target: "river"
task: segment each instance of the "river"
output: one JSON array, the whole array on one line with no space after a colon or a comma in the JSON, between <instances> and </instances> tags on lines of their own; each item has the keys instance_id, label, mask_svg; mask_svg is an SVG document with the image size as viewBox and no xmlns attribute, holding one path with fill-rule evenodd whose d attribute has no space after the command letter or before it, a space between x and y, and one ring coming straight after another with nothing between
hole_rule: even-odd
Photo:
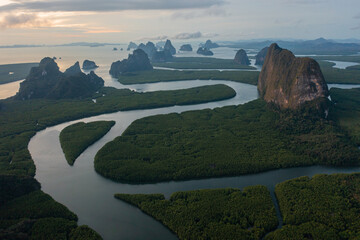
<instances>
[{"instance_id":1,"label":"river","mask_svg":"<svg viewBox=\"0 0 360 240\"><path fill-rule=\"evenodd\" d=\"M318 166L284 169L277 170L256 174L233 177L152 184L135 185L118 183L104 178L96 173L93 166L94 156L105 144L121 134L135 120L147 116L177 112L242 104L257 98L257 91L255 86L233 82L223 81L195 81L170 82L147 84L127 85L128 88L138 91L146 91L169 90L193 87L203 85L222 83L232 87L237 93L236 97L228 100L210 103L187 106L178 106L147 110L126 111L92 117L69 122L50 127L37 133L31 140L29 144L29 149L36 166L36 179L41 183L43 191L49 194L56 200L62 203L79 216L79 223L88 225L97 231L106 239L176 239L176 236L161 224L134 207L121 201L114 199L113 194L118 193L163 193L167 198L174 192L201 189L233 187L238 188L258 184L267 186L271 193L275 204L274 191L275 184L300 176L312 176L319 173L358 172L360 168L335 168ZM81 154L72 167L67 164L59 142L59 133L65 127L78 121L90 122L99 120L115 120L116 124L105 136ZM120 88L125 87L115 81L112 86Z\"/></svg>"}]
</instances>

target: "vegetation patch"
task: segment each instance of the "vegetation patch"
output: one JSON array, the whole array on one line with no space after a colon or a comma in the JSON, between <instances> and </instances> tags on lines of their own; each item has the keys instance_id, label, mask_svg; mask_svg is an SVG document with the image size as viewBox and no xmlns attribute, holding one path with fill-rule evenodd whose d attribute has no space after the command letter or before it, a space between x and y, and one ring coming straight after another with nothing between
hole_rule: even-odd
<instances>
[{"instance_id":1,"label":"vegetation patch","mask_svg":"<svg viewBox=\"0 0 360 240\"><path fill-rule=\"evenodd\" d=\"M126 202L136 206L146 213L162 223L175 233L181 239L259 239L268 232L276 228L278 224L275 209L269 191L263 186L246 187L242 192L237 189L226 189L202 190L174 193L169 200L165 200L163 195L159 194L154 194L150 195L140 194L131 195L127 194L116 194L115 197Z\"/></svg>"},{"instance_id":2,"label":"vegetation patch","mask_svg":"<svg viewBox=\"0 0 360 240\"><path fill-rule=\"evenodd\" d=\"M352 68L342 69L332 67L336 64L330 62L324 61L319 61L320 66L323 74L327 83L348 84L360 84L360 71Z\"/></svg>"},{"instance_id":3,"label":"vegetation patch","mask_svg":"<svg viewBox=\"0 0 360 240\"><path fill-rule=\"evenodd\" d=\"M178 69L244 69L255 70L256 68L246 65L241 65L233 60L231 59L207 58L209 57L174 57L171 61L162 63L153 63L153 66L158 67L162 67ZM234 51L234 55L235 57L235 53Z\"/></svg>"},{"instance_id":4,"label":"vegetation patch","mask_svg":"<svg viewBox=\"0 0 360 240\"><path fill-rule=\"evenodd\" d=\"M243 105L226 107L210 110L192 111L179 114L173 114L153 116L140 119L132 123L123 135L108 143L98 152L95 158L95 170L103 176L121 182L142 183L240 175L260 172L273 169L320 164L325 165L350 165L359 164L360 154L356 147L347 137L333 122L322 119L311 113L303 111L296 113L291 111L283 112L278 112L267 106L265 102L259 99Z\"/></svg>"},{"instance_id":5,"label":"vegetation patch","mask_svg":"<svg viewBox=\"0 0 360 240\"><path fill-rule=\"evenodd\" d=\"M78 156L86 149L91 145L104 136L111 128L115 123L114 121L99 121L95 122L87 123L82 122L71 125L67 127L62 130L59 137L60 139L61 146L65 155L67 162L71 165L73 165Z\"/></svg>"},{"instance_id":6,"label":"vegetation patch","mask_svg":"<svg viewBox=\"0 0 360 240\"><path fill-rule=\"evenodd\" d=\"M121 75L119 78L119 82L123 84L139 84L144 83L165 82L169 81L192 80L225 80L238 82L256 85L258 80L259 72L255 71L217 71L213 70L203 71L190 71L168 70L158 70L154 69L156 70L134 72Z\"/></svg>"},{"instance_id":7,"label":"vegetation patch","mask_svg":"<svg viewBox=\"0 0 360 240\"><path fill-rule=\"evenodd\" d=\"M350 89L345 90L345 89L332 88L330 91L330 95L332 100L335 104L330 111L330 117L340 125L357 145L360 146L360 88Z\"/></svg>"},{"instance_id":8,"label":"vegetation patch","mask_svg":"<svg viewBox=\"0 0 360 240\"><path fill-rule=\"evenodd\" d=\"M29 73L32 67L36 67L40 64L38 63L21 63L19 64L12 64L0 65L0 84L3 84L25 79Z\"/></svg>"},{"instance_id":9,"label":"vegetation patch","mask_svg":"<svg viewBox=\"0 0 360 240\"><path fill-rule=\"evenodd\" d=\"M360 174L336 174L332 175L317 175L313 178L303 177L298 178L281 183L277 185L275 191L283 218L285 224L289 226L281 230L277 230L272 236L278 236L270 239L295 239L290 237L299 234L307 234L308 239L357 239L360 235ZM314 222L313 228L308 226ZM325 238L317 238L317 236L324 236Z\"/></svg>"}]
</instances>

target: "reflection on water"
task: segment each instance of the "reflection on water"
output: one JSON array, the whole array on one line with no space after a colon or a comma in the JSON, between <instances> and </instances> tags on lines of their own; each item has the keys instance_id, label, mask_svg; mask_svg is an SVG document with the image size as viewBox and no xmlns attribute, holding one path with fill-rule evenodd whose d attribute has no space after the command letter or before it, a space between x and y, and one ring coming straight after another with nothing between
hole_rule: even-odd
<instances>
[{"instance_id":1,"label":"reflection on water","mask_svg":"<svg viewBox=\"0 0 360 240\"><path fill-rule=\"evenodd\" d=\"M1 84L0 87L0 99L5 99L15 95L18 91L20 87L20 83L24 80L20 80L20 81L13 82L5 84Z\"/></svg>"}]
</instances>

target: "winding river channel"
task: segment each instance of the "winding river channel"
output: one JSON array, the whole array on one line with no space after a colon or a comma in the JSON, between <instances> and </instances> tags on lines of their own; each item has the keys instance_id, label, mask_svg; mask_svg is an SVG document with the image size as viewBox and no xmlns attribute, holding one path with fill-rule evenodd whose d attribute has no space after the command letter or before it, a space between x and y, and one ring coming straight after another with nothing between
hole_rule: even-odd
<instances>
[{"instance_id":1,"label":"winding river channel","mask_svg":"<svg viewBox=\"0 0 360 240\"><path fill-rule=\"evenodd\" d=\"M345 173L360 172L360 168L335 168L318 166L283 169L256 174L246 175L236 177L216 178L209 179L137 185L123 184L106 179L95 172L93 163L96 153L108 142L121 135L132 122L143 117L160 114L177 113L192 110L196 110L242 104L258 98L256 86L228 81L198 80L147 84L123 85L108 75L109 66L101 66L95 73L104 78L106 86L110 86L118 88L128 88L135 91L142 92L182 89L200 86L218 84L225 84L231 87L237 92L234 98L222 101L186 106L177 106L146 110L124 111L81 119L56 125L39 132L31 139L28 147L36 166L36 178L41 184L43 191L49 194L57 201L63 204L79 216L79 225L84 224L88 225L102 235L104 239L178 239L175 235L163 225L134 207L121 201L117 200L112 196L116 193L162 193L168 198L173 192L199 189L224 188L230 187L239 188L254 185L265 185L271 192L274 202L277 206L274 191L275 185L286 180L301 176L310 176L323 173ZM80 155L73 166L68 165L59 143L59 134L63 128L77 122L90 122L100 120L113 120L117 123L104 137L91 146ZM357 85L336 85L336 87L348 88L357 87ZM280 215L277 208L278 215L282 226Z\"/></svg>"}]
</instances>

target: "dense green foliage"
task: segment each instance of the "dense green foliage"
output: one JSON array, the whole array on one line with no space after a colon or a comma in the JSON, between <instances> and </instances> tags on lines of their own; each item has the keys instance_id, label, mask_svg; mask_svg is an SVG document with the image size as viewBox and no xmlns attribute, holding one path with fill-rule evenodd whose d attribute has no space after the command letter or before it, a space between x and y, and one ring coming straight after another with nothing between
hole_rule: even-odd
<instances>
[{"instance_id":1,"label":"dense green foliage","mask_svg":"<svg viewBox=\"0 0 360 240\"><path fill-rule=\"evenodd\" d=\"M352 68L342 69L332 67L336 64L330 62L324 61L319 61L319 63L321 67L322 72L325 78L327 83L351 84L360 84L360 71L356 69Z\"/></svg>"},{"instance_id":2,"label":"dense green foliage","mask_svg":"<svg viewBox=\"0 0 360 240\"><path fill-rule=\"evenodd\" d=\"M90 239L95 240L100 240L102 239L100 235L98 234L93 230L87 226L86 225L82 225L73 230L70 234L70 240L86 240Z\"/></svg>"},{"instance_id":3,"label":"dense green foliage","mask_svg":"<svg viewBox=\"0 0 360 240\"><path fill-rule=\"evenodd\" d=\"M302 177L284 182L277 185L275 191L283 218L285 225L295 225L298 227L289 227L282 233L285 239L294 239L285 234L291 233L288 228L301 232L311 234L309 230L304 230L304 227L298 225L306 223L316 222L316 229L312 230L314 234L310 239L325 239L319 237L315 238L316 235L321 236L317 231L325 231L329 236L335 232L338 238L345 239L357 239L360 235L360 174L335 174L333 175L317 175L311 179L307 177ZM329 239L337 239L335 238L326 238Z\"/></svg>"},{"instance_id":4,"label":"dense green foliage","mask_svg":"<svg viewBox=\"0 0 360 240\"><path fill-rule=\"evenodd\" d=\"M123 135L108 143L98 152L95 158L95 168L97 172L104 176L117 181L136 183L153 182L238 175L252 173L280 168L320 164L329 165L344 165L359 164L360 152L349 140L333 123L317 117L312 113L277 112L270 109L263 100L256 100L244 105L225 107L212 110L191 111L180 114L171 114L147 117L133 122Z\"/></svg>"},{"instance_id":5,"label":"dense green foliage","mask_svg":"<svg viewBox=\"0 0 360 240\"><path fill-rule=\"evenodd\" d=\"M336 105L331 109L330 113L330 117L334 119L341 127L347 131L347 133L357 145L360 145L360 88L344 90L345 89L332 88L330 91L330 95L332 100Z\"/></svg>"},{"instance_id":6,"label":"dense green foliage","mask_svg":"<svg viewBox=\"0 0 360 240\"><path fill-rule=\"evenodd\" d=\"M203 71L183 71L173 70L175 71L167 70L152 70L150 71L146 71L136 72L125 74L119 77L119 81L123 84L132 84L149 83L169 81L192 80L200 79L201 80L226 80L256 85L258 80L259 72L255 71L217 71L213 70Z\"/></svg>"},{"instance_id":7,"label":"dense green foliage","mask_svg":"<svg viewBox=\"0 0 360 240\"><path fill-rule=\"evenodd\" d=\"M1 206L0 217L1 220L8 219L14 219L29 218L33 219L51 217L57 217L76 221L77 219L76 215L69 211L66 207L61 204L56 202L48 195L38 190L14 199Z\"/></svg>"},{"instance_id":8,"label":"dense green foliage","mask_svg":"<svg viewBox=\"0 0 360 240\"><path fill-rule=\"evenodd\" d=\"M249 66L245 65L241 65L235 62L231 59L207 58L209 57L174 57L170 62L160 63L153 63L153 66L158 67L162 67L180 69L247 69L251 70L256 68ZM234 51L234 55L235 57L235 53Z\"/></svg>"},{"instance_id":9,"label":"dense green foliage","mask_svg":"<svg viewBox=\"0 0 360 240\"><path fill-rule=\"evenodd\" d=\"M269 191L263 186L246 187L242 192L237 189L226 189L202 190L174 193L169 200L165 200L163 195L158 194L148 195L141 194L137 195L120 194L116 194L115 197L138 207L143 211L161 222L171 230L176 233L180 239L259 239L268 232L276 228L278 224L275 211Z\"/></svg>"},{"instance_id":10,"label":"dense green foliage","mask_svg":"<svg viewBox=\"0 0 360 240\"><path fill-rule=\"evenodd\" d=\"M77 157L86 149L106 134L111 128L115 123L114 121L99 121L95 122L87 123L82 122L71 125L67 127L62 130L59 137L61 146L64 152L67 162L71 165L73 165Z\"/></svg>"},{"instance_id":11,"label":"dense green foliage","mask_svg":"<svg viewBox=\"0 0 360 240\"><path fill-rule=\"evenodd\" d=\"M13 199L29 193L33 191L41 189L40 188L40 184L33 178L29 176L4 175L0 175L0 206Z\"/></svg>"},{"instance_id":12,"label":"dense green foliage","mask_svg":"<svg viewBox=\"0 0 360 240\"><path fill-rule=\"evenodd\" d=\"M360 63L360 56L315 56L311 58L314 58L316 60L323 60L336 61L351 62L355 62Z\"/></svg>"},{"instance_id":13,"label":"dense green foliage","mask_svg":"<svg viewBox=\"0 0 360 240\"><path fill-rule=\"evenodd\" d=\"M60 218L46 218L36 221L31 230L31 234L30 239L37 240L46 240L50 239L55 240L66 240L71 232L71 231L77 227L77 225L75 221L68 221L64 219Z\"/></svg>"},{"instance_id":14,"label":"dense green foliage","mask_svg":"<svg viewBox=\"0 0 360 240\"><path fill-rule=\"evenodd\" d=\"M18 64L12 64L0 65L0 84L3 84L20 80L25 79L28 74L29 73L31 68L39 65L39 63L22 63ZM9 75L10 72L13 72L13 75Z\"/></svg>"},{"instance_id":15,"label":"dense green foliage","mask_svg":"<svg viewBox=\"0 0 360 240\"><path fill-rule=\"evenodd\" d=\"M303 224L297 225L285 225L280 229L270 233L266 236L265 240L301 240L306 239L323 240L327 239L336 240L340 239L335 230L322 224L315 222L308 222Z\"/></svg>"}]
</instances>

